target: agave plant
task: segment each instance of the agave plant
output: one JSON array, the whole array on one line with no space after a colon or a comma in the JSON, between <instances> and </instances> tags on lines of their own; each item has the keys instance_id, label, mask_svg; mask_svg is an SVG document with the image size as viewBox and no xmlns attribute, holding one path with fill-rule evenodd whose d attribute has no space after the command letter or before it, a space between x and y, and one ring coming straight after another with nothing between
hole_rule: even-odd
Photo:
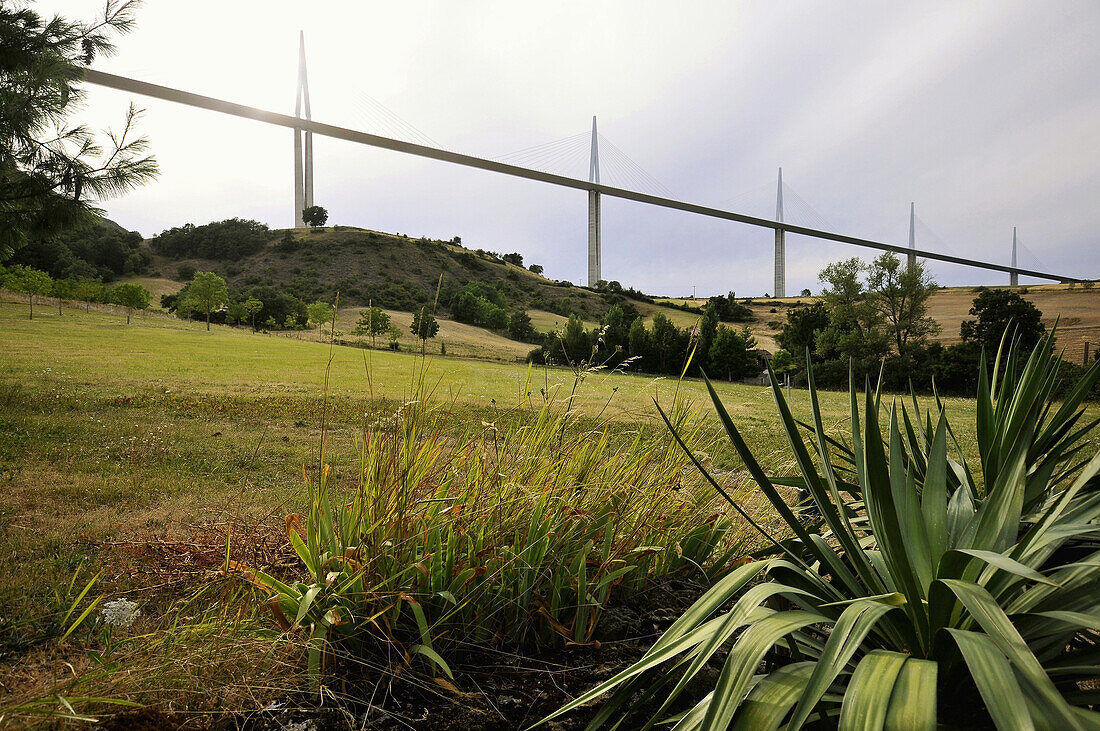
<instances>
[{"instance_id":1,"label":"agave plant","mask_svg":"<svg viewBox=\"0 0 1100 731\"><path fill-rule=\"evenodd\" d=\"M938 398L936 413L922 415L915 397L911 407L887 405L867 384L862 411L852 384L850 440L831 437L823 427L816 389L810 374L811 425L795 421L778 385L772 390L799 474L782 480L765 475L708 380L710 395L725 430L752 477L794 534L786 541L767 535L775 553L727 573L672 626L640 661L554 713L547 720L614 690L588 728L634 723L629 708L656 708L645 728L663 720L676 729L796 729L804 726L855 729L995 726L1004 729L1100 727L1100 458L1082 459L1095 420L1085 424L1082 400L1100 374L1095 365L1059 404L1054 398L1060 362L1050 337L1023 360L1004 344L990 375L983 360L977 404L976 434L980 465L968 465ZM796 486L809 493L814 525L787 506L776 485ZM713 690L700 699L684 693L708 665L720 669ZM885 438L880 427L880 414L889 415Z\"/></svg>"}]
</instances>

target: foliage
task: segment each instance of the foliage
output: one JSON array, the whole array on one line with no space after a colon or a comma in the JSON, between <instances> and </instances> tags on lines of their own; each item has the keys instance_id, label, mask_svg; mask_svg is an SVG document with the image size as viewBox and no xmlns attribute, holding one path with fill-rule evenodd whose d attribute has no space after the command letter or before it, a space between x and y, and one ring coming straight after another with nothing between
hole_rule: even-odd
<instances>
[{"instance_id":1,"label":"foliage","mask_svg":"<svg viewBox=\"0 0 1100 731\"><path fill-rule=\"evenodd\" d=\"M318 682L324 656L362 658L378 642L394 644L399 655L422 660L446 674L448 651L475 643L590 643L602 611L614 595L623 598L645 587L654 578L682 570L706 573L743 547L729 517L713 510L715 498L704 485L679 486L688 460L674 442L639 433L626 444L614 446L604 426L569 430L572 399L549 397L532 408L518 406L512 418L472 425L450 438L442 429L463 419L431 402L421 381L415 397L387 419L374 423L359 446L356 487L348 494L339 491L327 464L309 484L309 515L287 517L288 536L302 564L291 581L236 567L273 595L267 603L284 631L308 636L311 673ZM701 421L680 402L673 405L673 418L690 444L701 445ZM529 404L531 371L518 404Z\"/></svg>"},{"instance_id":2,"label":"foliage","mask_svg":"<svg viewBox=\"0 0 1100 731\"><path fill-rule=\"evenodd\" d=\"M0 143L0 261L6 260L31 239L46 239L77 225L93 222L96 203L150 181L157 173L156 161L146 154L148 141L133 134L139 113L131 104L121 133L107 133L109 144L103 145L87 126L67 124L85 98L80 84L84 70L97 55L110 55L114 49L110 36L131 30L137 2L107 1L102 18L86 23L69 21L57 15L47 21L24 3L0 4L0 63Z\"/></svg>"},{"instance_id":3,"label":"foliage","mask_svg":"<svg viewBox=\"0 0 1100 731\"><path fill-rule=\"evenodd\" d=\"M225 280L214 272L196 272L187 289L186 300L188 308L205 316L208 332L210 328L210 317L212 312L220 308L229 301L229 294Z\"/></svg>"},{"instance_id":4,"label":"foliage","mask_svg":"<svg viewBox=\"0 0 1100 731\"><path fill-rule=\"evenodd\" d=\"M967 320L962 323L960 334L964 342L972 343L990 350L996 347L1005 331L1010 327L1014 330L1023 347L1033 347L1044 338L1045 329L1041 321L1042 314L1035 305L1016 292L1006 289L983 289L974 300L970 313L977 320Z\"/></svg>"},{"instance_id":5,"label":"foliage","mask_svg":"<svg viewBox=\"0 0 1100 731\"><path fill-rule=\"evenodd\" d=\"M541 275L544 271L544 266L537 264L531 264L528 268L530 272L531 272L537 275Z\"/></svg>"},{"instance_id":6,"label":"foliage","mask_svg":"<svg viewBox=\"0 0 1100 731\"><path fill-rule=\"evenodd\" d=\"M538 334L532 325L530 316L524 310L518 310L512 314L508 321L508 335L511 339L523 342L531 342Z\"/></svg>"},{"instance_id":7,"label":"foliage","mask_svg":"<svg viewBox=\"0 0 1100 731\"><path fill-rule=\"evenodd\" d=\"M868 364L877 361L887 354L890 342L889 337L881 326L882 317L862 278L868 267L858 257L827 265L820 274L820 280L824 284L823 297L830 319L829 324L817 335L816 348L825 358L855 359Z\"/></svg>"},{"instance_id":8,"label":"foliage","mask_svg":"<svg viewBox=\"0 0 1100 731\"><path fill-rule=\"evenodd\" d=\"M112 222L97 216L93 223L74 227L51 236L32 237L11 259L11 263L22 264L41 269L55 278L98 278L109 281L119 276L146 272L152 256L143 244L141 234L135 231L126 231Z\"/></svg>"},{"instance_id":9,"label":"foliage","mask_svg":"<svg viewBox=\"0 0 1100 731\"><path fill-rule=\"evenodd\" d=\"M167 230L152 239L150 245L157 254L172 258L194 258L216 260L238 260L263 249L272 236L267 225L256 221L236 218L196 226L190 223Z\"/></svg>"},{"instance_id":10,"label":"foliage","mask_svg":"<svg viewBox=\"0 0 1100 731\"><path fill-rule=\"evenodd\" d=\"M882 396L867 385L862 412L854 382L850 389L850 442L826 432L811 376L812 425L797 423L775 381L772 391L798 474L784 479L766 475L711 387L712 400L728 436L758 486L795 536L780 543L768 532L774 557L745 564L726 575L675 623L638 663L567 705L563 712L618 688L590 729L626 711L635 693L666 697L656 717L663 716L711 659L723 663L716 684L681 716L677 729L771 728L834 725L846 728L933 728L939 725L1094 729L1100 722L1094 685L1099 673L1100 553L1096 541L1100 504L1100 453L1088 459L1086 435L1097 422L1082 424L1081 399L1100 375L1095 365L1060 405L1052 400L1060 364L1047 337L1021 366L1017 348L1009 348L1004 368L980 372L976 427L980 464L968 464L941 403L934 414L891 404L887 436L881 434ZM797 486L812 495L813 521L794 513L776 487ZM704 478L723 491L700 464Z\"/></svg>"},{"instance_id":11,"label":"foliage","mask_svg":"<svg viewBox=\"0 0 1100 731\"><path fill-rule=\"evenodd\" d=\"M507 328L508 320L505 308L506 300L498 288L488 286L480 282L470 282L451 300L450 308L453 319L480 327L500 331Z\"/></svg>"},{"instance_id":12,"label":"foliage","mask_svg":"<svg viewBox=\"0 0 1100 731\"><path fill-rule=\"evenodd\" d=\"M788 310L787 319L776 339L777 343L791 354L801 368L806 368L805 354L809 352L811 359L815 359L816 351L817 335L829 326L829 310L824 302L819 301L808 307L797 308Z\"/></svg>"},{"instance_id":13,"label":"foliage","mask_svg":"<svg viewBox=\"0 0 1100 731\"><path fill-rule=\"evenodd\" d=\"M938 287L926 273L923 262L918 260L911 265L903 265L898 257L891 252L884 252L871 263L868 276L868 290L877 309L884 319L887 333L893 338L897 354L903 353L908 345L922 343L930 336L939 332L940 326L935 320L927 315L927 301Z\"/></svg>"},{"instance_id":14,"label":"foliage","mask_svg":"<svg viewBox=\"0 0 1100 731\"><path fill-rule=\"evenodd\" d=\"M423 306L414 312L410 330L415 337L425 343L427 339L434 338L439 329L439 325L434 315L427 306Z\"/></svg>"},{"instance_id":15,"label":"foliage","mask_svg":"<svg viewBox=\"0 0 1100 731\"><path fill-rule=\"evenodd\" d=\"M333 322L336 316L336 311L333 305L330 303L319 301L306 306L309 322L317 326L320 334L323 327Z\"/></svg>"},{"instance_id":16,"label":"foliage","mask_svg":"<svg viewBox=\"0 0 1100 731\"><path fill-rule=\"evenodd\" d=\"M523 258L521 254L514 252L513 253L505 254L502 258L504 262L512 264L518 267L523 267Z\"/></svg>"},{"instance_id":17,"label":"foliage","mask_svg":"<svg viewBox=\"0 0 1100 731\"><path fill-rule=\"evenodd\" d=\"M774 373L781 375L792 373L798 369L798 364L790 353L786 350L781 348L774 353L770 365Z\"/></svg>"},{"instance_id":18,"label":"foliage","mask_svg":"<svg viewBox=\"0 0 1100 731\"><path fill-rule=\"evenodd\" d=\"M33 268L20 265L16 265L7 269L4 275L3 286L8 289L27 295L29 308L29 319L33 319L33 307L35 297L46 296L52 291L53 281L47 273Z\"/></svg>"},{"instance_id":19,"label":"foliage","mask_svg":"<svg viewBox=\"0 0 1100 731\"><path fill-rule=\"evenodd\" d=\"M743 304L736 301L735 293L731 291L725 296L714 296L708 299L708 304L714 304L719 320L723 322L747 322L753 320L753 314L751 308Z\"/></svg>"},{"instance_id":20,"label":"foliage","mask_svg":"<svg viewBox=\"0 0 1100 731\"><path fill-rule=\"evenodd\" d=\"M754 351L756 345L755 340L746 327L739 331L724 325L718 327L712 344L706 353L709 372L723 376L728 380L735 381L748 377L759 375L762 370L760 362Z\"/></svg>"},{"instance_id":21,"label":"foliage","mask_svg":"<svg viewBox=\"0 0 1100 731\"><path fill-rule=\"evenodd\" d=\"M391 324L390 316L378 307L371 307L365 310L361 310L353 334L370 337L373 347L376 337L389 331Z\"/></svg>"},{"instance_id":22,"label":"foliage","mask_svg":"<svg viewBox=\"0 0 1100 731\"><path fill-rule=\"evenodd\" d=\"M323 207L315 205L304 208L302 212L302 218L305 223L314 229L320 228L324 226L328 219L328 211Z\"/></svg>"},{"instance_id":23,"label":"foliage","mask_svg":"<svg viewBox=\"0 0 1100 731\"><path fill-rule=\"evenodd\" d=\"M132 311L148 309L150 302L150 294L147 289L138 283L129 282L117 285L110 290L110 301L127 309L127 324L130 324Z\"/></svg>"}]
</instances>

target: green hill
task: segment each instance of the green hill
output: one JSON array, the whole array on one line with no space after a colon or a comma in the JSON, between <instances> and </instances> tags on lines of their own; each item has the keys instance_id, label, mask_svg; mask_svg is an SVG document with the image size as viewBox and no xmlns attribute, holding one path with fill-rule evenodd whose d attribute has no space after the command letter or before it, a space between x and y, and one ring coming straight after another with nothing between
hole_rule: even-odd
<instances>
[{"instance_id":1,"label":"green hill","mask_svg":"<svg viewBox=\"0 0 1100 731\"><path fill-rule=\"evenodd\" d=\"M551 280L504 260L498 253L464 248L458 241L430 240L349 227L338 226L315 231L304 229L272 231L257 249L233 259L172 255L160 241L167 233L148 242L154 254L151 269L169 277L195 269L220 273L234 289L274 286L307 302L318 300L331 301L339 291L341 304L365 306L370 303L389 309L408 311L438 301L444 307L467 285L480 284L500 291L508 311L527 309L542 310L566 316L574 312L586 319L597 320L609 306L606 298L590 290Z\"/></svg>"}]
</instances>

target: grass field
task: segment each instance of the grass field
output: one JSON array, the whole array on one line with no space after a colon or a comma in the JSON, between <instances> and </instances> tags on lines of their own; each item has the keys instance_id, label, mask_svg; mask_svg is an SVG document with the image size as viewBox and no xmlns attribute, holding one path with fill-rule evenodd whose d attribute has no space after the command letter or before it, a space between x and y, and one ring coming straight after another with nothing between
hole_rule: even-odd
<instances>
[{"instance_id":1,"label":"grass field","mask_svg":"<svg viewBox=\"0 0 1100 731\"><path fill-rule=\"evenodd\" d=\"M161 314L139 313L129 327L120 311L36 308L35 320L26 319L26 306L6 301L0 307L0 479L5 495L0 514L0 552L6 565L0 579L0 701L25 696L65 662L87 670L88 662L51 644L64 631L57 618L74 593L66 588L77 570L84 576L101 573L99 591L144 598L153 607L176 606L194 587L216 575L230 524L267 549L281 541L281 516L304 508L303 465L316 464L326 384L330 399L327 458L338 470L351 463L360 431L416 392L416 380L422 373L436 401L451 404L455 430L478 429L536 410L544 391L565 398L578 380L573 371L447 357L423 359L412 354L338 346L220 326L211 329ZM670 404L678 393L696 406L712 436L718 431L701 383L596 371L583 377L575 393L573 429L601 428L613 439L629 440L640 431L659 441L669 441L652 401ZM723 401L768 468L790 470L769 389L737 384L717 384ZM946 402L965 450L973 450L973 403L965 398ZM822 393L825 423L842 427L849 413L846 394ZM731 451L718 440L708 458L725 470L738 468ZM809 416L805 391L790 394L795 416ZM346 311L339 327L350 330Z\"/></svg>"}]
</instances>

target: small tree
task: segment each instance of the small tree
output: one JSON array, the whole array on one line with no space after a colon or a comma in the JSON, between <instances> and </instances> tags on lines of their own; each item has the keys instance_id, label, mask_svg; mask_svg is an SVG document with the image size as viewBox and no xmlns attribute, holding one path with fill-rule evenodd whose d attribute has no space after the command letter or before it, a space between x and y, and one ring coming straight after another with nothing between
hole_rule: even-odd
<instances>
[{"instance_id":1,"label":"small tree","mask_svg":"<svg viewBox=\"0 0 1100 731\"><path fill-rule=\"evenodd\" d=\"M249 316L244 302L230 302L227 308L227 321L232 324L239 324L244 321Z\"/></svg>"},{"instance_id":2,"label":"small tree","mask_svg":"<svg viewBox=\"0 0 1100 731\"><path fill-rule=\"evenodd\" d=\"M801 291L801 296L804 297L810 297L812 293L811 294L811 290L807 288L803 288Z\"/></svg>"},{"instance_id":3,"label":"small tree","mask_svg":"<svg viewBox=\"0 0 1100 731\"><path fill-rule=\"evenodd\" d=\"M390 345L390 349L394 351L398 351L399 347L398 342L402 334L401 329L392 323L387 332L389 337Z\"/></svg>"},{"instance_id":4,"label":"small tree","mask_svg":"<svg viewBox=\"0 0 1100 731\"><path fill-rule=\"evenodd\" d=\"M150 303L150 293L140 284L131 282L117 285L110 292L110 301L127 309L127 325L130 325L133 309L143 310L148 308Z\"/></svg>"},{"instance_id":5,"label":"small tree","mask_svg":"<svg viewBox=\"0 0 1100 731\"><path fill-rule=\"evenodd\" d=\"M244 305L251 323L252 331L256 332L256 315L262 310L264 305L262 301L254 297L250 297L245 301Z\"/></svg>"},{"instance_id":6,"label":"small tree","mask_svg":"<svg viewBox=\"0 0 1100 731\"><path fill-rule=\"evenodd\" d=\"M530 342L535 334L530 317L525 311L520 310L514 313L508 321L508 334L511 339L523 342Z\"/></svg>"},{"instance_id":7,"label":"small tree","mask_svg":"<svg viewBox=\"0 0 1100 731\"><path fill-rule=\"evenodd\" d=\"M431 313L426 305L414 312L413 320L410 329L412 334L422 341L422 354L426 346L426 340L430 338L434 338L439 329L438 323L433 313Z\"/></svg>"},{"instance_id":8,"label":"small tree","mask_svg":"<svg viewBox=\"0 0 1100 731\"><path fill-rule=\"evenodd\" d=\"M318 301L307 306L307 312L309 321L317 325L319 330L319 339L323 335L322 330L324 326L332 322L335 316L333 305L325 302Z\"/></svg>"},{"instance_id":9,"label":"small tree","mask_svg":"<svg viewBox=\"0 0 1100 731\"><path fill-rule=\"evenodd\" d=\"M370 336L372 348L374 347L376 336L386 333L390 327L390 316L379 307L372 306L365 310L361 310L353 334L360 336Z\"/></svg>"},{"instance_id":10,"label":"small tree","mask_svg":"<svg viewBox=\"0 0 1100 731\"><path fill-rule=\"evenodd\" d=\"M205 314L207 330L210 331L210 319L211 313L217 310L228 302L229 298L227 285L224 279L214 272L197 272L188 287L187 302L193 311Z\"/></svg>"},{"instance_id":11,"label":"small tree","mask_svg":"<svg viewBox=\"0 0 1100 731\"><path fill-rule=\"evenodd\" d=\"M33 268L17 265L10 269L5 283L8 289L28 295L29 313L29 319L33 319L33 305L35 296L45 296L51 292L53 285L53 281L47 273Z\"/></svg>"},{"instance_id":12,"label":"small tree","mask_svg":"<svg viewBox=\"0 0 1100 731\"><path fill-rule=\"evenodd\" d=\"M507 263L511 263L519 267L523 267L523 258L521 254L517 252L514 252L503 255L502 259Z\"/></svg>"},{"instance_id":13,"label":"small tree","mask_svg":"<svg viewBox=\"0 0 1100 731\"><path fill-rule=\"evenodd\" d=\"M725 375L728 381L734 381L760 373L760 365L756 355L752 352L755 347L755 341L747 328L740 331L722 325L717 330L708 353L709 365L712 373Z\"/></svg>"},{"instance_id":14,"label":"small tree","mask_svg":"<svg viewBox=\"0 0 1100 731\"><path fill-rule=\"evenodd\" d=\"M326 209L320 206L314 205L303 209L302 214L303 221L312 228L316 229L324 226L328 219L328 213Z\"/></svg>"},{"instance_id":15,"label":"small tree","mask_svg":"<svg viewBox=\"0 0 1100 731\"><path fill-rule=\"evenodd\" d=\"M529 271L537 275L542 275L544 268L542 265L537 264L533 264L528 267Z\"/></svg>"},{"instance_id":16,"label":"small tree","mask_svg":"<svg viewBox=\"0 0 1100 731\"><path fill-rule=\"evenodd\" d=\"M68 278L56 280L53 285L52 292L57 301L58 312L59 316L63 314L62 309L62 300L66 298L71 299L75 298L76 284L76 280Z\"/></svg>"},{"instance_id":17,"label":"small tree","mask_svg":"<svg viewBox=\"0 0 1100 731\"><path fill-rule=\"evenodd\" d=\"M85 302L86 306L86 312L90 311L90 303L94 300L101 298L104 287L101 283L90 279L82 279L77 281L74 290L74 296L78 299Z\"/></svg>"},{"instance_id":18,"label":"small tree","mask_svg":"<svg viewBox=\"0 0 1100 731\"><path fill-rule=\"evenodd\" d=\"M983 346L987 353L996 353L1005 329L1011 328L1020 341L1019 348L1032 349L1045 335L1045 328L1041 322L1042 312L1032 303L1013 291L1006 289L988 289L981 292L974 300L970 313L978 319L964 321L961 325L960 334L963 341Z\"/></svg>"},{"instance_id":19,"label":"small tree","mask_svg":"<svg viewBox=\"0 0 1100 731\"><path fill-rule=\"evenodd\" d=\"M874 260L869 270L868 289L872 301L882 316L899 355L910 343L921 343L940 330L939 323L931 317L927 316L928 300L938 287L926 273L923 262L917 261L911 266L903 266L899 258L892 252L885 252Z\"/></svg>"}]
</instances>

